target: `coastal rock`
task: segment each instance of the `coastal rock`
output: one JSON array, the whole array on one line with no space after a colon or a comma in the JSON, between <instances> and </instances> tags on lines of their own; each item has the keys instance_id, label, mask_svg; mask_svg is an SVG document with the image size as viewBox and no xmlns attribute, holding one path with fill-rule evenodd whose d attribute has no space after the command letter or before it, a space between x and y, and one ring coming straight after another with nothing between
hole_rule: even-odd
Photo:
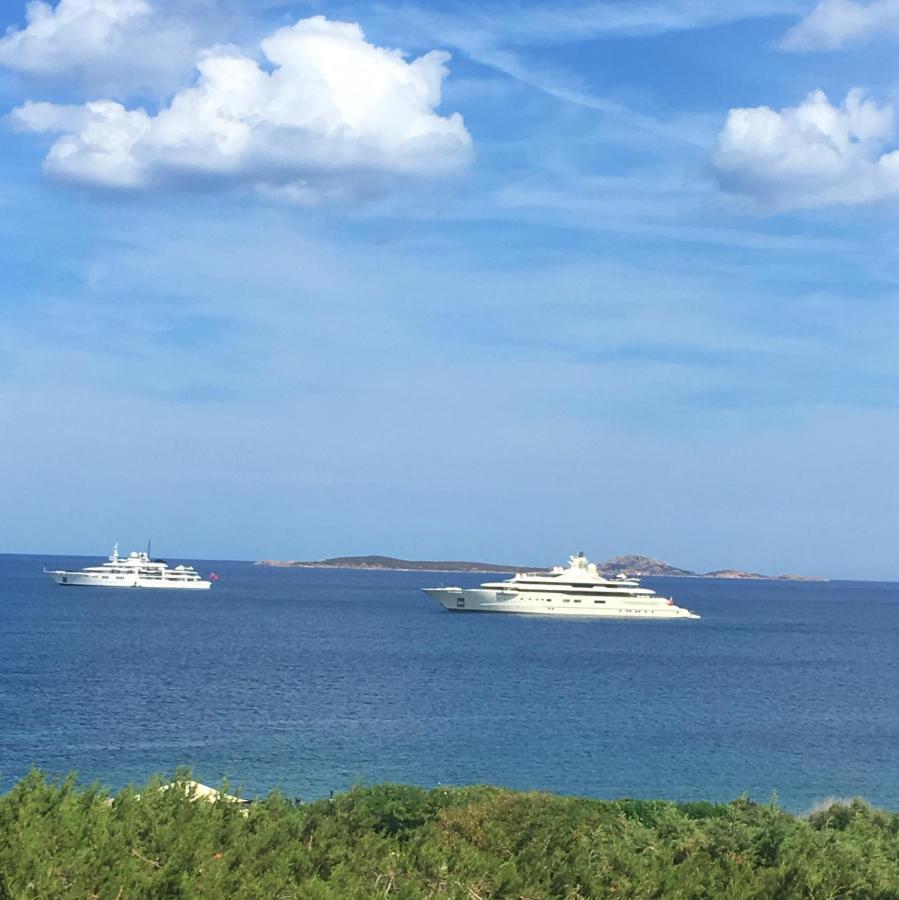
<instances>
[{"instance_id":1,"label":"coastal rock","mask_svg":"<svg viewBox=\"0 0 899 900\"><path fill-rule=\"evenodd\" d=\"M544 572L549 571L547 567L497 564L479 562L442 560L436 561L410 560L379 555L337 557L310 561L268 559L257 561L256 565L271 567L296 568L337 568L376 570L485 573ZM773 576L734 569L723 569L702 573L677 567L651 557L631 554L614 557L596 566L607 577L613 578L620 575L628 577L697 577L727 579L764 579L802 581L826 581L827 579L814 576L787 575Z\"/></svg>"},{"instance_id":2,"label":"coastal rock","mask_svg":"<svg viewBox=\"0 0 899 900\"><path fill-rule=\"evenodd\" d=\"M258 561L256 565L280 567L369 569L374 570L492 573L506 573L530 571L547 571L543 568L515 565L510 566L477 562L459 561L426 561L410 560L376 555L328 558L315 561L287 561L265 560Z\"/></svg>"},{"instance_id":3,"label":"coastal rock","mask_svg":"<svg viewBox=\"0 0 899 900\"><path fill-rule=\"evenodd\" d=\"M629 577L652 576L692 576L698 573L672 566L662 561L639 555L625 555L615 557L597 565L604 574L612 577L623 575Z\"/></svg>"}]
</instances>

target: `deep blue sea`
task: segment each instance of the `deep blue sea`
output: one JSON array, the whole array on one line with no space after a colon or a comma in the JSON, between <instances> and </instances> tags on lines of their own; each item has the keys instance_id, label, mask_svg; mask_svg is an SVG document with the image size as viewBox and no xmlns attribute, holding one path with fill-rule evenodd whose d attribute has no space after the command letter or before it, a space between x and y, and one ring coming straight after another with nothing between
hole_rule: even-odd
<instances>
[{"instance_id":1,"label":"deep blue sea","mask_svg":"<svg viewBox=\"0 0 899 900\"><path fill-rule=\"evenodd\" d=\"M40 573L43 566L80 568L96 559L0 555L0 790L6 790L34 765L56 775L76 771L83 782L98 780L113 789L189 765L198 780L217 785L224 777L250 797L276 789L308 800L364 782L486 783L591 796L729 800L745 793L801 813L827 797L861 796L877 805L899 811L899 584L851 582L801 583L646 578L644 583L702 614L701 621L629 622L447 612L418 588L443 582L475 585L485 576L265 568L237 562L197 562L200 572L217 571L222 579L207 593L60 588Z\"/></svg>"}]
</instances>

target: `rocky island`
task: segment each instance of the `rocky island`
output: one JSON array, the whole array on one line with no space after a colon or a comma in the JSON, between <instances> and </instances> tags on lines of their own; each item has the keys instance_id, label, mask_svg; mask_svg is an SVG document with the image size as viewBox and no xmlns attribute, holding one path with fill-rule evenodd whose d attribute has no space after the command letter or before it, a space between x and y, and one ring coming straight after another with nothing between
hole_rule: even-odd
<instances>
[{"instance_id":1,"label":"rocky island","mask_svg":"<svg viewBox=\"0 0 899 900\"><path fill-rule=\"evenodd\" d=\"M547 567L497 564L465 561L433 561L409 560L385 556L369 555L337 557L313 561L281 560L259 560L256 565L271 567L298 568L331 568L406 571L484 573L549 572ZM702 573L673 566L665 562L645 556L635 555L622 555L598 564L598 568L607 576L648 577L656 576L675 577L695 577L733 579L762 579L804 581L827 581L821 577L793 575L767 575L733 569L723 569Z\"/></svg>"},{"instance_id":2,"label":"rocky island","mask_svg":"<svg viewBox=\"0 0 899 900\"><path fill-rule=\"evenodd\" d=\"M665 562L644 556L628 555L615 557L597 566L606 575L614 575L623 574L632 577L649 576L714 578L727 579L751 579L805 581L827 581L828 579L817 576L806 576L790 574L769 575L734 569L720 569L702 573L673 566Z\"/></svg>"},{"instance_id":3,"label":"rocky island","mask_svg":"<svg viewBox=\"0 0 899 900\"><path fill-rule=\"evenodd\" d=\"M416 561L384 556L370 555L329 558L315 561L297 561L259 560L255 565L275 567L362 569L379 570L489 573L507 573L533 571L548 571L548 569L530 566L506 565L460 561Z\"/></svg>"}]
</instances>

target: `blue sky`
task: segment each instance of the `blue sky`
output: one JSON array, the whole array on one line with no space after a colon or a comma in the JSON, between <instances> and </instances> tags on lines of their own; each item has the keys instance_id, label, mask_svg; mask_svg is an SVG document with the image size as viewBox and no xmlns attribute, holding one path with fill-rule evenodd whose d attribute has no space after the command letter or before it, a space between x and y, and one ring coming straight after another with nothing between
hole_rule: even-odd
<instances>
[{"instance_id":1,"label":"blue sky","mask_svg":"<svg viewBox=\"0 0 899 900\"><path fill-rule=\"evenodd\" d=\"M0 4L0 307L0 550L101 554L115 540L189 558L309 558L353 553L551 563L580 548L597 558L639 551L697 570L722 567L897 579L899 308L897 304L899 0L719 4L699 0L557 4L281 3L202 0L65 0L47 5Z\"/></svg>"}]
</instances>

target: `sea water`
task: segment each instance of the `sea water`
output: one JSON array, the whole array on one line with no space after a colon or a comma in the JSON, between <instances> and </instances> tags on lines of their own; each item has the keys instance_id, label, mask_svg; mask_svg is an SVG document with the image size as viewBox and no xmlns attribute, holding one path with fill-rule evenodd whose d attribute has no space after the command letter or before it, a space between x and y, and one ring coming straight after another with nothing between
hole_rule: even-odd
<instances>
[{"instance_id":1,"label":"sea water","mask_svg":"<svg viewBox=\"0 0 899 900\"><path fill-rule=\"evenodd\" d=\"M801 812L830 797L860 796L877 805L899 810L899 585L889 583L744 581L646 578L644 584L702 614L701 621L620 621L448 612L418 589L440 583L476 586L485 576L403 572L265 568L237 562L196 563L202 575L214 570L222 577L209 592L61 588L41 573L42 567L80 567L96 560L0 555L0 790L6 790L33 766L116 788L189 765L198 780L217 785L224 777L250 797L277 788L291 797L314 798L358 784L391 781L423 785L484 783L589 796L729 800L743 794Z\"/></svg>"}]
</instances>

